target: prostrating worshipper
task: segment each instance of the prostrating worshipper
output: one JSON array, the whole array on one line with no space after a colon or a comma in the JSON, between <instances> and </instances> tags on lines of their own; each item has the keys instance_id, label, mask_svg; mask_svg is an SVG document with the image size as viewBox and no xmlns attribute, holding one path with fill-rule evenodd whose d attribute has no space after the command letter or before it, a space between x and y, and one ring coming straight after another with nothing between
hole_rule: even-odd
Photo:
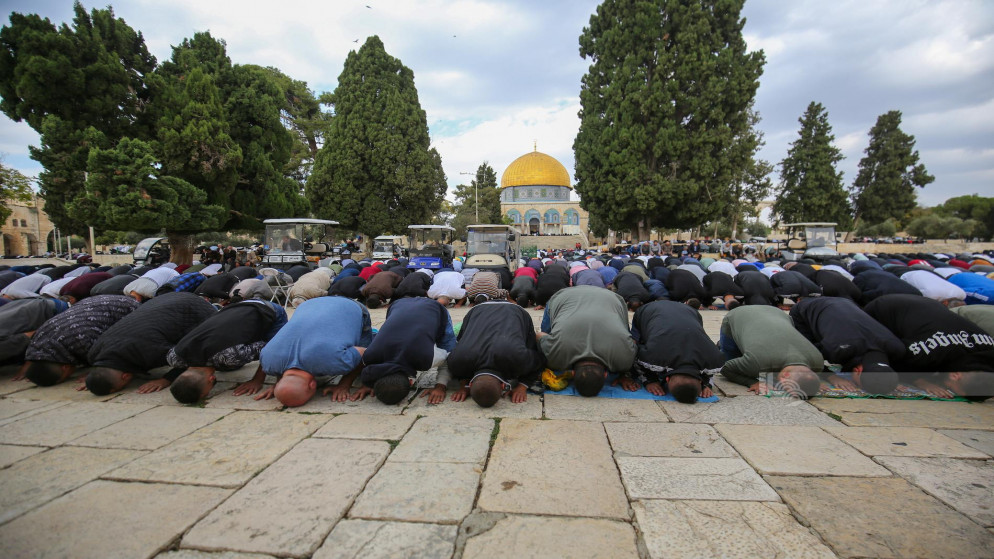
<instances>
[{"instance_id":1,"label":"prostrating worshipper","mask_svg":"<svg viewBox=\"0 0 994 559\"><path fill-rule=\"evenodd\" d=\"M87 354L96 341L105 331L139 307L139 303L132 298L121 295L99 295L86 298L63 312L54 316L41 325L32 337L25 353L25 366L22 370L28 380L40 386L51 386L65 381L79 368L88 365Z\"/></svg>"},{"instance_id":2,"label":"prostrating worshipper","mask_svg":"<svg viewBox=\"0 0 994 559\"><path fill-rule=\"evenodd\" d=\"M114 277L108 273L104 272L92 272L71 279L68 283L63 286L60 291L60 296L70 304L74 304L90 296L94 287L99 284Z\"/></svg>"},{"instance_id":3,"label":"prostrating worshipper","mask_svg":"<svg viewBox=\"0 0 994 559\"><path fill-rule=\"evenodd\" d=\"M930 270L910 270L901 274L900 279L908 283L919 290L923 296L937 301L948 307L953 307L963 305L967 296L964 290L955 284Z\"/></svg>"},{"instance_id":4,"label":"prostrating worshipper","mask_svg":"<svg viewBox=\"0 0 994 559\"><path fill-rule=\"evenodd\" d=\"M407 274L397 286L393 294L393 299L399 299L407 297L428 297L428 291L432 285L432 273L418 270Z\"/></svg>"},{"instance_id":5,"label":"prostrating worshipper","mask_svg":"<svg viewBox=\"0 0 994 559\"><path fill-rule=\"evenodd\" d=\"M734 278L728 274L718 271L708 272L703 279L703 285L707 292L707 300L711 309L716 309L711 304L715 298L721 298L726 310L731 310L739 306L745 294L741 287L735 283Z\"/></svg>"},{"instance_id":6,"label":"prostrating worshipper","mask_svg":"<svg viewBox=\"0 0 994 559\"><path fill-rule=\"evenodd\" d=\"M153 369L167 365L167 354L186 334L217 312L214 306L195 294L186 292L165 293L150 300L117 322L100 335L87 354L87 362L93 366L87 370L86 387L93 393L99 396L121 391L135 375L144 375ZM143 384L138 390L139 394L153 392L163 389L163 383L153 381ZM180 370L172 369L162 378L170 383L180 374Z\"/></svg>"},{"instance_id":7,"label":"prostrating worshipper","mask_svg":"<svg viewBox=\"0 0 994 559\"><path fill-rule=\"evenodd\" d=\"M215 371L232 371L258 359L263 348L287 322L287 314L282 306L273 302L257 300L247 300L225 306L220 312L211 316L184 336L167 355L168 364L175 369L184 369L170 386L170 390L175 399L181 403L192 404L206 398L216 382ZM262 371L261 365L256 374Z\"/></svg>"},{"instance_id":8,"label":"prostrating worshipper","mask_svg":"<svg viewBox=\"0 0 994 559\"><path fill-rule=\"evenodd\" d=\"M318 297L327 296L332 285L332 271L328 268L319 268L301 276L295 280L288 293L289 303L291 307L296 308L306 301Z\"/></svg>"},{"instance_id":9,"label":"prostrating worshipper","mask_svg":"<svg viewBox=\"0 0 994 559\"><path fill-rule=\"evenodd\" d=\"M803 298L821 296L821 287L816 283L799 272L788 270L774 275L768 279L781 305L784 299L790 299L795 302Z\"/></svg>"},{"instance_id":10,"label":"prostrating worshipper","mask_svg":"<svg viewBox=\"0 0 994 559\"><path fill-rule=\"evenodd\" d=\"M827 297L841 297L849 299L855 302L859 301L861 297L861 291L848 277L834 270L828 270L822 269L815 272L814 277L814 282L821 287L823 295Z\"/></svg>"},{"instance_id":11,"label":"prostrating worshipper","mask_svg":"<svg viewBox=\"0 0 994 559\"><path fill-rule=\"evenodd\" d=\"M447 308L430 298L403 298L390 305L386 318L376 337L363 355L364 368L361 373L361 379L364 386L358 392L360 399L371 393L384 404L391 405L397 404L409 393L412 382L419 371L426 371L435 367L441 369L450 351L455 347L456 339Z\"/></svg>"},{"instance_id":12,"label":"prostrating worshipper","mask_svg":"<svg viewBox=\"0 0 994 559\"><path fill-rule=\"evenodd\" d=\"M627 271L623 271L616 276L613 282L614 289L625 301L628 309L633 311L650 300L650 293L644 284L644 280L638 275ZM589 271L599 276L597 272Z\"/></svg>"},{"instance_id":13,"label":"prostrating worshipper","mask_svg":"<svg viewBox=\"0 0 994 559\"><path fill-rule=\"evenodd\" d=\"M994 305L983 304L985 305L967 305L956 307L950 310L958 315L968 319L989 334L994 335Z\"/></svg>"},{"instance_id":14,"label":"prostrating worshipper","mask_svg":"<svg viewBox=\"0 0 994 559\"><path fill-rule=\"evenodd\" d=\"M16 279L10 283L0 291L0 296L9 300L26 299L39 297L39 291L46 285L53 281L50 276L40 272L36 272Z\"/></svg>"},{"instance_id":15,"label":"prostrating worshipper","mask_svg":"<svg viewBox=\"0 0 994 559\"><path fill-rule=\"evenodd\" d=\"M709 301L707 291L697 275L687 270L676 269L671 271L666 278L665 282L665 286L668 291L671 300L687 304L690 308L699 309L705 301Z\"/></svg>"},{"instance_id":16,"label":"prostrating worshipper","mask_svg":"<svg viewBox=\"0 0 994 559\"><path fill-rule=\"evenodd\" d=\"M673 301L654 301L639 308L634 314L631 332L638 348L633 368L634 374L651 394L659 396L669 393L679 402L693 404L699 397L712 397L710 378L723 364L724 358L705 331L700 313L688 305ZM639 387L629 375L622 375L621 384L627 390L635 390Z\"/></svg>"},{"instance_id":17,"label":"prostrating worshipper","mask_svg":"<svg viewBox=\"0 0 994 559\"><path fill-rule=\"evenodd\" d=\"M942 398L963 397L982 400L994 395L994 337L969 320L950 311L940 302L926 297L897 294L878 297L864 308L867 313L900 338L906 349L902 359L893 364L901 374L901 379L934 396Z\"/></svg>"},{"instance_id":18,"label":"prostrating worshipper","mask_svg":"<svg viewBox=\"0 0 994 559\"><path fill-rule=\"evenodd\" d=\"M493 406L503 395L508 394L512 403L526 402L528 387L537 381L545 366L546 358L538 348L532 320L528 312L516 304L504 301L493 301L474 306L464 318L455 347L447 358L447 369L453 377L462 381L462 387L453 394L452 400L457 402L465 400L467 393L480 406L486 408ZM427 392L430 403L440 403L444 398L447 381L440 376L432 390Z\"/></svg>"},{"instance_id":19,"label":"prostrating worshipper","mask_svg":"<svg viewBox=\"0 0 994 559\"><path fill-rule=\"evenodd\" d=\"M817 373L823 369L823 358L816 347L795 329L788 315L775 307L763 305L745 305L727 313L722 322L720 330L719 348L727 359L721 369L722 375L732 382L748 387L749 391L762 395L768 388L761 380L762 374L773 374L777 383L788 388L788 392L795 396L811 397L817 394L820 388L820 379Z\"/></svg>"},{"instance_id":20,"label":"prostrating worshipper","mask_svg":"<svg viewBox=\"0 0 994 559\"><path fill-rule=\"evenodd\" d=\"M892 273L880 270L867 269L860 272L854 276L853 282L861 290L860 304L865 306L878 297L890 294L906 294L922 296L922 292L907 282L903 281Z\"/></svg>"},{"instance_id":21,"label":"prostrating worshipper","mask_svg":"<svg viewBox=\"0 0 994 559\"><path fill-rule=\"evenodd\" d=\"M333 401L356 400L366 395L357 393L350 394L350 388L360 372L363 353L374 337L368 311L364 305L345 297L331 296L308 300L295 310L292 318L265 344L260 354L260 369L252 379L236 387L234 395L254 394L262 388L266 375L276 376L276 383L255 396L256 400L275 398L287 407L297 407L305 404L313 397L319 384L323 384L336 377L342 377L337 384L324 390L324 395L331 393Z\"/></svg>"},{"instance_id":22,"label":"prostrating worshipper","mask_svg":"<svg viewBox=\"0 0 994 559\"><path fill-rule=\"evenodd\" d=\"M963 290L966 296L965 301L967 305L994 305L994 280L977 273L964 272L947 278L948 281Z\"/></svg>"},{"instance_id":23,"label":"prostrating worshipper","mask_svg":"<svg viewBox=\"0 0 994 559\"><path fill-rule=\"evenodd\" d=\"M364 296L367 307L371 309L376 309L393 299L395 290L403 280L401 276L389 270L385 270L370 278L365 285L361 288L361 292Z\"/></svg>"},{"instance_id":24,"label":"prostrating worshipper","mask_svg":"<svg viewBox=\"0 0 994 559\"><path fill-rule=\"evenodd\" d=\"M890 364L901 359L905 351L904 344L890 331L866 313L850 299L838 297L804 298L790 309L790 315L796 329L815 345L829 363L841 365L841 372L852 372L852 380L831 373L826 380L835 387L851 391L859 388L870 394L888 394L896 388L899 378Z\"/></svg>"},{"instance_id":25,"label":"prostrating worshipper","mask_svg":"<svg viewBox=\"0 0 994 559\"><path fill-rule=\"evenodd\" d=\"M559 291L549 300L538 336L540 348L547 357L548 367L556 371L573 370L575 387L582 396L596 396L602 388L608 372L621 373L629 371L635 358L636 348L630 332L626 305L623 298L613 291L587 286L579 286Z\"/></svg>"},{"instance_id":26,"label":"prostrating worshipper","mask_svg":"<svg viewBox=\"0 0 994 559\"><path fill-rule=\"evenodd\" d=\"M367 283L364 279L358 276L347 276L343 277L339 276L333 282L328 292L330 296L339 296L351 299L362 299L361 288Z\"/></svg>"},{"instance_id":27,"label":"prostrating worshipper","mask_svg":"<svg viewBox=\"0 0 994 559\"><path fill-rule=\"evenodd\" d=\"M746 271L735 276L735 282L742 290L744 294L743 299L743 303L748 306L772 306L777 304L777 297L769 278L758 271ZM777 277L779 273L771 277Z\"/></svg>"},{"instance_id":28,"label":"prostrating worshipper","mask_svg":"<svg viewBox=\"0 0 994 559\"><path fill-rule=\"evenodd\" d=\"M501 288L501 276L496 272L488 270L481 270L473 275L472 281L466 288L467 298L471 303L476 304L482 303L488 301L506 299L508 295L507 290Z\"/></svg>"},{"instance_id":29,"label":"prostrating worshipper","mask_svg":"<svg viewBox=\"0 0 994 559\"><path fill-rule=\"evenodd\" d=\"M11 301L5 305L0 306L0 366L7 365L21 364L24 360L25 353L34 334L46 321L68 309L69 305L65 302L60 300L47 298L26 298Z\"/></svg>"},{"instance_id":30,"label":"prostrating worshipper","mask_svg":"<svg viewBox=\"0 0 994 559\"><path fill-rule=\"evenodd\" d=\"M431 287L428 291L428 297L434 299L444 306L447 306L454 303L454 307L461 307L467 297L466 289L464 289L465 279L462 273L453 271L441 271L443 272L434 273ZM431 273L427 270L419 271L421 273Z\"/></svg>"},{"instance_id":31,"label":"prostrating worshipper","mask_svg":"<svg viewBox=\"0 0 994 559\"><path fill-rule=\"evenodd\" d=\"M557 292L570 286L570 278L567 270L561 266L555 265L549 265L539 276L536 282L536 308L540 309L544 307L548 302Z\"/></svg>"}]
</instances>

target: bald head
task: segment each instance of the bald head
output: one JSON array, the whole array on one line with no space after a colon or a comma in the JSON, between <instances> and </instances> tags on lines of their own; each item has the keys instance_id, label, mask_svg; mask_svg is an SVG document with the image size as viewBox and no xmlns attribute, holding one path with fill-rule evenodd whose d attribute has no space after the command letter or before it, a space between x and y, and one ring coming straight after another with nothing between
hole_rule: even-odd
<instances>
[{"instance_id":1,"label":"bald head","mask_svg":"<svg viewBox=\"0 0 994 559\"><path fill-rule=\"evenodd\" d=\"M285 372L281 378L276 384L274 390L275 397L283 404L289 407L298 407L305 404L312 398L315 393L317 388L317 384L314 378L311 374L299 369L290 369Z\"/></svg>"}]
</instances>

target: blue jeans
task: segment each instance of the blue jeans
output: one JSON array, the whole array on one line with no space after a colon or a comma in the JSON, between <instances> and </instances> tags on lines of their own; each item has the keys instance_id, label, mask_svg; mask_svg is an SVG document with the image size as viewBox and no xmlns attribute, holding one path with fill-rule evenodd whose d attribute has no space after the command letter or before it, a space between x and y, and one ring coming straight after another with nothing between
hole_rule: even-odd
<instances>
[{"instance_id":1,"label":"blue jeans","mask_svg":"<svg viewBox=\"0 0 994 559\"><path fill-rule=\"evenodd\" d=\"M733 339L721 332L719 336L718 348L727 360L735 359L743 355Z\"/></svg>"}]
</instances>

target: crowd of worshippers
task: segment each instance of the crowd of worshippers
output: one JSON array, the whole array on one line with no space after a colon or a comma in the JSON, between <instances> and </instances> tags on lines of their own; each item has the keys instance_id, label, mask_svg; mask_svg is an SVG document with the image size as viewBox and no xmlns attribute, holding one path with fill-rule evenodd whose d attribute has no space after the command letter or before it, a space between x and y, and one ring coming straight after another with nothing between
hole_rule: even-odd
<instances>
[{"instance_id":1,"label":"crowd of worshippers","mask_svg":"<svg viewBox=\"0 0 994 559\"><path fill-rule=\"evenodd\" d=\"M233 393L300 407L320 388L335 401L360 400L371 394L388 405L407 398L419 373L435 370L434 386L422 394L432 405L443 401L453 380L458 387L450 399L492 406L505 395L515 404L542 390L543 371L570 371L577 393L595 397L608 379L628 390L644 389L688 404L712 395L712 377L717 373L760 394L773 382L809 398L826 383L841 389L888 395L901 382L938 397L987 398L994 390L994 266L991 254L852 255L819 264L806 260L784 263L709 258L593 255L571 261L563 258L530 259L515 270L473 270L456 258L449 269L410 270L403 259L381 262L343 260L317 269L300 266L284 271L236 267L225 273L220 264L142 268L88 265L3 267L0 271L0 365L20 365L17 375L43 387L64 382L81 368L81 389L105 396L162 367L169 371L140 385L139 394L169 389L179 402L194 403L208 397L216 382L215 372L235 370L259 360L253 379L236 386ZM724 317L717 344L705 333L700 308L719 304L730 310ZM471 304L456 336L448 307ZM389 305L382 327L374 333L368 309ZM538 333L526 307L545 309ZM297 308L288 321L285 304Z\"/></svg>"}]
</instances>

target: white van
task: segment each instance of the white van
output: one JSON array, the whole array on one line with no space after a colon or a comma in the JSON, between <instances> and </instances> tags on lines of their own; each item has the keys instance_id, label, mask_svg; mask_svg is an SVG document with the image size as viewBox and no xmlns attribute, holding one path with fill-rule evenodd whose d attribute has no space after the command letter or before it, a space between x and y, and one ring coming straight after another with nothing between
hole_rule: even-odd
<instances>
[{"instance_id":1,"label":"white van","mask_svg":"<svg viewBox=\"0 0 994 559\"><path fill-rule=\"evenodd\" d=\"M405 236L379 236L374 239L372 256L373 260L390 260L396 258L407 257L408 240Z\"/></svg>"}]
</instances>

